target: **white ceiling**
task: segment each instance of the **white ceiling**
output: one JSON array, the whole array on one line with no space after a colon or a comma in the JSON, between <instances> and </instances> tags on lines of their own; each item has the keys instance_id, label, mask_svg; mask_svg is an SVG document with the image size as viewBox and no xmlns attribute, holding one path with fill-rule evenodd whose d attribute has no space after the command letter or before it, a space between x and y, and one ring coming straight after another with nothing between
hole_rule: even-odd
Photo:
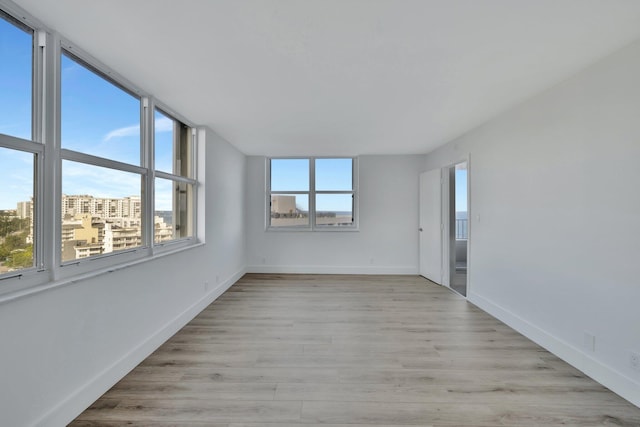
<instances>
[{"instance_id":1,"label":"white ceiling","mask_svg":"<svg viewBox=\"0 0 640 427\"><path fill-rule=\"evenodd\" d=\"M608 54L640 38L640 0L135 0L14 0L46 25L195 123L209 126L245 153L255 155L341 155L425 153L479 125L490 118L561 81Z\"/></svg>"}]
</instances>

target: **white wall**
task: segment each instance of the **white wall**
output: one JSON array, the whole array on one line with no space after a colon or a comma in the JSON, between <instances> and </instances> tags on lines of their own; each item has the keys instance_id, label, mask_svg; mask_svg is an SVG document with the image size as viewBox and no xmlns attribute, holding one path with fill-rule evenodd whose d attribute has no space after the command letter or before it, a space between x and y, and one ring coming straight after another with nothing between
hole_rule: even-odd
<instances>
[{"instance_id":1,"label":"white wall","mask_svg":"<svg viewBox=\"0 0 640 427\"><path fill-rule=\"evenodd\" d=\"M89 279L82 280L0 305L0 426L65 425L158 346L200 311L243 274L246 263L244 226L246 157L210 131L206 131L206 209L206 245ZM204 282L209 282L208 291Z\"/></svg>"},{"instance_id":2,"label":"white wall","mask_svg":"<svg viewBox=\"0 0 640 427\"><path fill-rule=\"evenodd\" d=\"M265 231L265 157L248 157L248 163L247 216L248 270L254 272L303 273L418 274L418 185L419 173L424 164L424 156L359 156L359 232L312 232L290 231Z\"/></svg>"},{"instance_id":3,"label":"white wall","mask_svg":"<svg viewBox=\"0 0 640 427\"><path fill-rule=\"evenodd\" d=\"M640 371L630 368L630 350L640 352L640 276L637 268L640 254L640 43L636 43L427 156L425 169L441 167L470 153L471 207L470 300L540 343L640 407ZM584 345L585 330L596 336L595 352L588 351Z\"/></svg>"}]
</instances>

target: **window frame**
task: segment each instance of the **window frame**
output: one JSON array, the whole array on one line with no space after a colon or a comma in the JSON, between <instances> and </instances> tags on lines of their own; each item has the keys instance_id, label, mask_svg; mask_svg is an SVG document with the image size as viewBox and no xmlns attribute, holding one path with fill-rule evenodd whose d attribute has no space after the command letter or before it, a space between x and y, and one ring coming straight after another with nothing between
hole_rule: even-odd
<instances>
[{"instance_id":1,"label":"window frame","mask_svg":"<svg viewBox=\"0 0 640 427\"><path fill-rule=\"evenodd\" d=\"M0 295L22 289L26 286L33 286L42 282L46 268L44 252L47 242L44 235L42 222L43 214L44 191L42 181L44 166L45 148L43 134L43 124L44 116L42 107L44 94L43 73L45 58L44 41L47 35L40 30L40 24L26 15L20 13L17 9L0 4L0 18L21 30L32 33L31 56L32 60L31 85L31 138L27 139L0 133L0 147L33 155L33 186L32 190L33 200L33 266L18 270L0 274Z\"/></svg>"},{"instance_id":2,"label":"window frame","mask_svg":"<svg viewBox=\"0 0 640 427\"><path fill-rule=\"evenodd\" d=\"M354 156L276 156L265 158L265 185L266 189L265 206L265 231L284 232L296 231L305 232L348 232L359 231L359 214L358 157ZM289 191L283 190L271 191L271 164L272 160L287 160L289 159L304 159L309 161L309 191ZM308 195L309 199L309 225L303 226L271 226L271 196L279 194L286 195L298 195L296 194ZM352 190L316 190L315 174L316 166L316 159L351 159L352 163ZM352 224L339 226L331 225L318 225L316 219L316 196L322 194L352 194Z\"/></svg>"},{"instance_id":3,"label":"window frame","mask_svg":"<svg viewBox=\"0 0 640 427\"><path fill-rule=\"evenodd\" d=\"M55 266L59 268L57 278L68 278L78 274L86 274L96 269L106 268L127 262L134 261L153 255L152 248L149 242L147 216L144 211L145 195L148 190L149 172L146 148L148 144L147 113L149 102L149 96L136 88L125 79L65 39L61 39L59 43L55 43L53 49L56 61L57 74L56 79L57 94L55 98L57 114L55 120L57 124L56 147L58 152L55 195L56 196L54 216L58 223L55 237ZM89 166L95 166L139 175L141 179L140 190L143 205L141 217L141 245L137 247L114 252L70 260L62 261L62 161L70 161ZM139 165L135 165L97 156L66 148L62 148L62 118L61 103L63 87L61 83L62 73L61 66L63 54L90 71L94 73L109 83L140 100L140 156Z\"/></svg>"},{"instance_id":4,"label":"window frame","mask_svg":"<svg viewBox=\"0 0 640 427\"><path fill-rule=\"evenodd\" d=\"M152 177L153 205L151 205L151 213L150 236L152 247L162 250L176 249L176 245L184 245L196 239L198 231L197 226L197 208L198 204L197 199L198 195L197 162L198 133L197 128L193 126L157 101L152 99L150 111L151 119L155 125L155 112L158 111L168 118L188 128L190 133L190 150L189 161L190 165L189 172L189 176L178 175L175 171L171 173L155 169L155 128L156 127L152 127L151 138L154 143L150 144L150 148L148 154L150 161L154 166L150 171ZM192 191L190 203L189 202L190 213L188 221L190 222L191 232L189 236L180 237L162 242L155 242L154 224L155 208L155 178L160 178L174 182L183 183L192 186Z\"/></svg>"},{"instance_id":5,"label":"window frame","mask_svg":"<svg viewBox=\"0 0 640 427\"><path fill-rule=\"evenodd\" d=\"M91 277L200 245L204 239L204 226L198 216L204 196L202 183L204 176L198 167L204 161L199 156L199 148L204 142L204 131L148 93L141 90L110 68L42 24L17 5L0 0L0 12L10 23L33 32L32 115L32 140L27 140L0 133L0 147L34 154L34 231L34 267L0 274L0 302L72 282L79 277ZM62 161L67 161L137 174L140 178L142 245L134 248L62 262ZM76 151L62 147L61 123L61 66L63 54L126 92L140 100L140 163L135 165ZM189 206L190 236L159 243L154 243L154 182L156 176L191 185L192 191ZM191 130L190 176L186 177L154 171L154 126L153 115L156 107Z\"/></svg>"}]
</instances>

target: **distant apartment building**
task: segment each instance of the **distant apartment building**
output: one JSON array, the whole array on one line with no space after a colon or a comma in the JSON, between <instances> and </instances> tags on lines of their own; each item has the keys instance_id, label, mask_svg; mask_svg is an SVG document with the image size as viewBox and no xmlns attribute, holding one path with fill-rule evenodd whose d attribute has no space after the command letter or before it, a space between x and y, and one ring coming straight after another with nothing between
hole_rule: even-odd
<instances>
[{"instance_id":1,"label":"distant apartment building","mask_svg":"<svg viewBox=\"0 0 640 427\"><path fill-rule=\"evenodd\" d=\"M34 208L33 199L32 197L30 201L22 201L17 203L16 216L21 219L29 219L29 233L26 238L26 244L33 244L33 230L34 216L33 212Z\"/></svg>"},{"instance_id":2,"label":"distant apartment building","mask_svg":"<svg viewBox=\"0 0 640 427\"><path fill-rule=\"evenodd\" d=\"M63 221L61 233L62 259L64 261L83 258L103 253L104 227L104 223L100 218L94 217L90 214L81 214Z\"/></svg>"},{"instance_id":3,"label":"distant apartment building","mask_svg":"<svg viewBox=\"0 0 640 427\"><path fill-rule=\"evenodd\" d=\"M154 216L154 242L159 243L170 240L174 239L174 234L173 227L165 222L165 218L161 216Z\"/></svg>"},{"instance_id":4,"label":"distant apartment building","mask_svg":"<svg viewBox=\"0 0 640 427\"><path fill-rule=\"evenodd\" d=\"M114 198L98 198L88 195L64 195L62 201L62 231L61 235L62 253L62 260L67 261L139 247L143 244L141 213L142 209L140 197L133 196L118 199ZM158 243L174 239L173 226L160 216L154 216L154 242Z\"/></svg>"},{"instance_id":5,"label":"distant apartment building","mask_svg":"<svg viewBox=\"0 0 640 427\"><path fill-rule=\"evenodd\" d=\"M33 214L33 205L32 201L23 201L17 203L17 207L16 212L17 217L21 219L32 218Z\"/></svg>"},{"instance_id":6,"label":"distant apartment building","mask_svg":"<svg viewBox=\"0 0 640 427\"><path fill-rule=\"evenodd\" d=\"M62 261L68 261L138 247L143 244L142 229L142 208L141 197L133 196L121 198L100 198L89 195L63 195L61 206L62 221L61 232L61 239ZM175 238L174 228L171 223L173 214L171 211L161 211L154 217L153 238L154 243L161 243ZM33 200L17 202L16 217L24 219L30 218L30 232L26 239L27 243L33 243L33 229L34 205ZM293 197L293 205L295 211L295 197Z\"/></svg>"},{"instance_id":7,"label":"distant apartment building","mask_svg":"<svg viewBox=\"0 0 640 427\"><path fill-rule=\"evenodd\" d=\"M137 196L133 196L122 198L99 198L88 195L63 195L61 207L62 217L73 216L80 214L89 214L103 218L140 218L142 210L142 205L141 198Z\"/></svg>"},{"instance_id":8,"label":"distant apartment building","mask_svg":"<svg viewBox=\"0 0 640 427\"><path fill-rule=\"evenodd\" d=\"M274 216L274 215L278 216L282 215L287 216L291 216L297 213L296 202L296 197L288 195L271 195L271 215Z\"/></svg>"},{"instance_id":9,"label":"distant apartment building","mask_svg":"<svg viewBox=\"0 0 640 427\"><path fill-rule=\"evenodd\" d=\"M142 242L141 227L123 227L106 222L104 232L104 241L103 243L104 253L110 253L116 251L124 250L141 246Z\"/></svg>"}]
</instances>

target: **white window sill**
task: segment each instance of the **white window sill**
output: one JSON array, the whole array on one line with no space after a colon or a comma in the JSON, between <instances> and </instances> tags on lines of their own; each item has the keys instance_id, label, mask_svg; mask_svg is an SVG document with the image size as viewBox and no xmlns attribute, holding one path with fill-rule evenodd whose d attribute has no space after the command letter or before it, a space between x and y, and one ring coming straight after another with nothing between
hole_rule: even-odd
<instances>
[{"instance_id":1,"label":"white window sill","mask_svg":"<svg viewBox=\"0 0 640 427\"><path fill-rule=\"evenodd\" d=\"M277 232L275 233L284 232L311 232L309 233L320 232L322 233L327 232L359 232L359 227L320 227L312 228L304 227L306 228L290 227L268 227L264 230L267 232Z\"/></svg>"}]
</instances>

